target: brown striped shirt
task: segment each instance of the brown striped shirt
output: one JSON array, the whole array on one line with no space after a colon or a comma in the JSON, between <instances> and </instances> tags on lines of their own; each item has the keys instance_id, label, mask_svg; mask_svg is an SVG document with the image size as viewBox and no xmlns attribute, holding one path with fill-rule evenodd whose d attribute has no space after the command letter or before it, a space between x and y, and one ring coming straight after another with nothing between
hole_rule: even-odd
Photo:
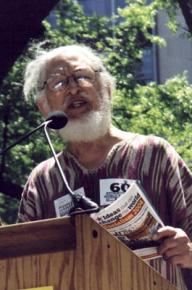
<instances>
[{"instance_id":1,"label":"brown striped shirt","mask_svg":"<svg viewBox=\"0 0 192 290\"><path fill-rule=\"evenodd\" d=\"M140 181L153 205L163 221L165 225L182 228L189 236L192 241L192 175L184 162L174 149L168 142L161 138L153 136L145 136L137 134L130 134L129 138L114 145L103 164L99 168L92 170L88 170L78 163L75 157L66 151L60 152L58 155L59 160L71 188L73 190L83 187L86 195L98 203L100 202L99 197L99 179L120 178L139 180ZM50 158L37 166L32 172L23 191L21 203L19 211L19 221L29 221L55 217L54 200L68 193L63 183L53 158ZM181 271L180 267L175 267L169 266L160 259L150 262L161 274L172 282L181 290L192 289L192 270L186 269ZM183 282L183 276L186 284Z\"/></svg>"}]
</instances>

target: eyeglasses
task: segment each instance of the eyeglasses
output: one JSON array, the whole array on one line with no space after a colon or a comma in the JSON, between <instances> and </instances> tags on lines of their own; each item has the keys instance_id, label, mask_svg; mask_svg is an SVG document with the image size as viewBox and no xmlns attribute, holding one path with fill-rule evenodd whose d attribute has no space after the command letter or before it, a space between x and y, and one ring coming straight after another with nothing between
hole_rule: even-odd
<instances>
[{"instance_id":1,"label":"eyeglasses","mask_svg":"<svg viewBox=\"0 0 192 290\"><path fill-rule=\"evenodd\" d=\"M99 72L98 71L86 70L85 71L81 70L68 77L65 76L59 73L57 73L53 75L45 81L43 85L40 89L42 90L47 86L50 91L55 92L66 91L67 87L72 80L76 85L77 85L80 87L89 87L93 85L95 81L95 72Z\"/></svg>"}]
</instances>

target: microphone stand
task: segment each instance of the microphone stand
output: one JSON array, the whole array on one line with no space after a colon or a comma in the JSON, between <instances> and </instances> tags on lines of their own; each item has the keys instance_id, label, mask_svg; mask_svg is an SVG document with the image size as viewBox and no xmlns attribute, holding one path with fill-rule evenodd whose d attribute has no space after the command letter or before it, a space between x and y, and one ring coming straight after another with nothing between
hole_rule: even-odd
<instances>
[{"instance_id":1,"label":"microphone stand","mask_svg":"<svg viewBox=\"0 0 192 290\"><path fill-rule=\"evenodd\" d=\"M9 146L4 149L5 150L0 151L0 155L2 155L12 148L13 147L23 141L35 132L44 126L47 126L50 122L51 124L52 120L48 120L44 122L34 129L18 139L17 141L13 143Z\"/></svg>"},{"instance_id":2,"label":"microphone stand","mask_svg":"<svg viewBox=\"0 0 192 290\"><path fill-rule=\"evenodd\" d=\"M47 129L49 122L45 123L44 130L48 143L53 155L57 166L63 181L72 198L73 202L75 207L72 210L70 214L71 215L81 214L88 213L98 212L99 211L99 207L96 203L92 201L88 198L80 194L75 194L71 189L69 186L68 182L61 167L60 163L58 159L55 151L49 136Z\"/></svg>"}]
</instances>

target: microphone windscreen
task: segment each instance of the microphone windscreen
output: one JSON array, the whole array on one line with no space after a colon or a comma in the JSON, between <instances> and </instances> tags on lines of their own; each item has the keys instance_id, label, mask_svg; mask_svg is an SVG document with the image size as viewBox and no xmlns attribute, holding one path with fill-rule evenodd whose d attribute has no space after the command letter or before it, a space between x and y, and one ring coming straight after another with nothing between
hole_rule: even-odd
<instances>
[{"instance_id":1,"label":"microphone windscreen","mask_svg":"<svg viewBox=\"0 0 192 290\"><path fill-rule=\"evenodd\" d=\"M47 126L52 129L59 129L64 128L68 121L68 119L65 113L61 111L55 111L51 113L50 113L47 119L45 120L47 121L51 120L53 122L50 122Z\"/></svg>"}]
</instances>

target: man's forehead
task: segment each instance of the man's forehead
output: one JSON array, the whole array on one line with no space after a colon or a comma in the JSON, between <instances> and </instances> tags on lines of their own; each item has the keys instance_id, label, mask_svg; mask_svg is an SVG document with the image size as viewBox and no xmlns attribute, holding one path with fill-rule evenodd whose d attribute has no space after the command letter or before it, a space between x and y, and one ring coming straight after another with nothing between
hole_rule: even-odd
<instances>
[{"instance_id":1,"label":"man's forehead","mask_svg":"<svg viewBox=\"0 0 192 290\"><path fill-rule=\"evenodd\" d=\"M53 58L48 62L46 66L46 70L47 72L51 71L60 70L66 70L74 67L75 68L79 67L82 68L90 68L90 63L84 55L67 55L61 54Z\"/></svg>"}]
</instances>

